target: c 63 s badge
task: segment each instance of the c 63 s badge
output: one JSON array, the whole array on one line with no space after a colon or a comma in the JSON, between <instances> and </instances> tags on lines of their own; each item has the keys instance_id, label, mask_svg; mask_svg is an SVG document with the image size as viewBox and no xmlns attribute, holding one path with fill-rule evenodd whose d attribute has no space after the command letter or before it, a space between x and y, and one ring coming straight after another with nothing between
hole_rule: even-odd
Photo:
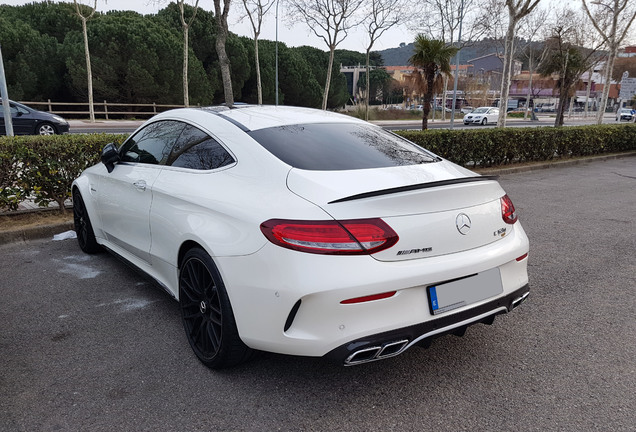
<instances>
[{"instance_id":1,"label":"c 63 s badge","mask_svg":"<svg viewBox=\"0 0 636 432\"><path fill-rule=\"evenodd\" d=\"M504 227L493 232L493 236L497 236L504 237L506 234L507 229L508 228Z\"/></svg>"}]
</instances>

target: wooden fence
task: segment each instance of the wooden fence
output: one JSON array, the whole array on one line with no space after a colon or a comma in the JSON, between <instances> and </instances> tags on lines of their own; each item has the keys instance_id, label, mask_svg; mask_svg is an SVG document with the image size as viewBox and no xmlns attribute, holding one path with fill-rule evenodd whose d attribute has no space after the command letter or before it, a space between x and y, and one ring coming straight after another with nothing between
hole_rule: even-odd
<instances>
[{"instance_id":1,"label":"wooden fence","mask_svg":"<svg viewBox=\"0 0 636 432\"><path fill-rule=\"evenodd\" d=\"M107 121L109 116L119 118L129 116L146 116L150 117L160 112L175 108L182 108L186 105L175 105L151 103L147 104L137 104L109 103L105 100L102 102L94 102L94 113L96 117L103 116ZM53 102L50 99L46 102L39 102L21 101L21 103L31 107L52 113L67 116L90 116L89 103ZM72 108L77 107L77 109Z\"/></svg>"}]
</instances>

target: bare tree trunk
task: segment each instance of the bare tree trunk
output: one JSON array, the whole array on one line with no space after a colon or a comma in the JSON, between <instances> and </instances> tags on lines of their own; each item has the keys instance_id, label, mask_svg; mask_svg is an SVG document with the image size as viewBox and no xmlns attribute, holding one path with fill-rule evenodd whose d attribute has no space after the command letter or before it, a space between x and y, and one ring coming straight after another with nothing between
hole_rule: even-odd
<instances>
[{"instance_id":1,"label":"bare tree trunk","mask_svg":"<svg viewBox=\"0 0 636 432\"><path fill-rule=\"evenodd\" d=\"M262 90L261 75L259 57L259 48L258 39L256 36L254 40L255 50L255 60L256 66L257 84L258 104L261 105L263 104Z\"/></svg>"},{"instance_id":2,"label":"bare tree trunk","mask_svg":"<svg viewBox=\"0 0 636 432\"><path fill-rule=\"evenodd\" d=\"M528 89L526 103L526 108L524 112L524 120L527 120L528 115L528 111L530 107L530 100L532 96L532 88L533 74L534 68L532 56L532 52L530 53L529 64L529 75L530 73L529 80Z\"/></svg>"},{"instance_id":3,"label":"bare tree trunk","mask_svg":"<svg viewBox=\"0 0 636 432\"><path fill-rule=\"evenodd\" d=\"M611 76L617 52L617 48L613 46L610 50L609 56L605 66L604 84L602 96L601 101L597 115L597 124L602 124L604 115L607 105L608 98L611 85Z\"/></svg>"},{"instance_id":4,"label":"bare tree trunk","mask_svg":"<svg viewBox=\"0 0 636 432\"><path fill-rule=\"evenodd\" d=\"M234 101L231 77L230 61L227 55L226 48L226 43L228 35L228 25L227 21L230 5L230 0L223 0L223 9L221 6L221 0L214 0L215 12L215 17L217 25L217 30L216 49L219 60L220 67L224 92L225 104L229 107L233 107Z\"/></svg>"},{"instance_id":5,"label":"bare tree trunk","mask_svg":"<svg viewBox=\"0 0 636 432\"><path fill-rule=\"evenodd\" d=\"M514 38L516 22L511 16L506 34L505 43L503 68L502 73L502 81L500 94L499 115L497 125L497 127L506 127L506 122L508 101L512 64L514 56Z\"/></svg>"},{"instance_id":6,"label":"bare tree trunk","mask_svg":"<svg viewBox=\"0 0 636 432\"><path fill-rule=\"evenodd\" d=\"M368 121L369 119L369 110L370 88L370 48L368 48L366 52L366 87L365 110L365 120Z\"/></svg>"},{"instance_id":7,"label":"bare tree trunk","mask_svg":"<svg viewBox=\"0 0 636 432\"><path fill-rule=\"evenodd\" d=\"M188 26L184 26L183 29L184 42L183 47L183 70L182 74L183 80L183 86L184 106L187 107L189 106L189 101L188 68L188 61L189 63L188 52L189 45L188 38L189 30Z\"/></svg>"},{"instance_id":8,"label":"bare tree trunk","mask_svg":"<svg viewBox=\"0 0 636 432\"><path fill-rule=\"evenodd\" d=\"M588 72L588 79L586 91L585 105L584 112L584 117L586 118L588 117L589 105L589 101L591 90L591 79L593 70L592 66Z\"/></svg>"},{"instance_id":9,"label":"bare tree trunk","mask_svg":"<svg viewBox=\"0 0 636 432\"><path fill-rule=\"evenodd\" d=\"M234 103L233 92L231 78L230 62L226 52L225 46L227 35L226 33L222 35L220 31L217 35L216 49L219 60L220 68L221 71L225 102L227 106L232 107Z\"/></svg>"},{"instance_id":10,"label":"bare tree trunk","mask_svg":"<svg viewBox=\"0 0 636 432\"><path fill-rule=\"evenodd\" d=\"M448 85L448 78L445 74L444 77L444 86L442 99L441 114L441 121L445 121L446 119L446 97Z\"/></svg>"},{"instance_id":11,"label":"bare tree trunk","mask_svg":"<svg viewBox=\"0 0 636 432\"><path fill-rule=\"evenodd\" d=\"M559 100L559 105L556 113L556 117L554 126L559 127L563 126L564 122L564 116L566 107L569 103L569 98L566 92L566 96L560 95Z\"/></svg>"},{"instance_id":12,"label":"bare tree trunk","mask_svg":"<svg viewBox=\"0 0 636 432\"><path fill-rule=\"evenodd\" d=\"M84 43L87 74L88 93L89 113L90 122L93 123L95 122L95 118L93 96L92 73L88 41L87 30L87 19L81 15Z\"/></svg>"},{"instance_id":13,"label":"bare tree trunk","mask_svg":"<svg viewBox=\"0 0 636 432\"><path fill-rule=\"evenodd\" d=\"M322 110L326 110L331 78L334 57L335 45L330 46L330 53L328 65L326 81L323 96L322 106Z\"/></svg>"}]
</instances>

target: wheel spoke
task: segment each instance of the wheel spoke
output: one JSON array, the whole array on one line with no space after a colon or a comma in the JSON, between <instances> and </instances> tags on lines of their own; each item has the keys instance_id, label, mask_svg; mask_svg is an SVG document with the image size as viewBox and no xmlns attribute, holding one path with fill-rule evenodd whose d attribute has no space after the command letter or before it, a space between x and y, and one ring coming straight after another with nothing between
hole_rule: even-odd
<instances>
[{"instance_id":1,"label":"wheel spoke","mask_svg":"<svg viewBox=\"0 0 636 432\"><path fill-rule=\"evenodd\" d=\"M200 297L197 292L195 287L192 285L190 281L183 278L182 277L181 283L182 281L182 290L183 292L187 297L191 303L199 303L200 301Z\"/></svg>"},{"instance_id":2,"label":"wheel spoke","mask_svg":"<svg viewBox=\"0 0 636 432\"><path fill-rule=\"evenodd\" d=\"M220 328L217 328L213 323L209 323L207 331L208 339L212 346L213 352L216 353L220 347L221 337Z\"/></svg>"}]
</instances>

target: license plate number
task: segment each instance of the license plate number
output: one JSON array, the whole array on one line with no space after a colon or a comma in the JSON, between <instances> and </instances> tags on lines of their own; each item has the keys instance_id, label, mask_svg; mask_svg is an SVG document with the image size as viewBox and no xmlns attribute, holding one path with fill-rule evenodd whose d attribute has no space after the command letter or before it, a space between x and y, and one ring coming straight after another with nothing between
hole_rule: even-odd
<instances>
[{"instance_id":1,"label":"license plate number","mask_svg":"<svg viewBox=\"0 0 636 432\"><path fill-rule=\"evenodd\" d=\"M427 287L430 310L433 315L437 315L490 298L502 293L503 291L499 269L495 268L479 273L475 275L456 280L441 283Z\"/></svg>"}]
</instances>

